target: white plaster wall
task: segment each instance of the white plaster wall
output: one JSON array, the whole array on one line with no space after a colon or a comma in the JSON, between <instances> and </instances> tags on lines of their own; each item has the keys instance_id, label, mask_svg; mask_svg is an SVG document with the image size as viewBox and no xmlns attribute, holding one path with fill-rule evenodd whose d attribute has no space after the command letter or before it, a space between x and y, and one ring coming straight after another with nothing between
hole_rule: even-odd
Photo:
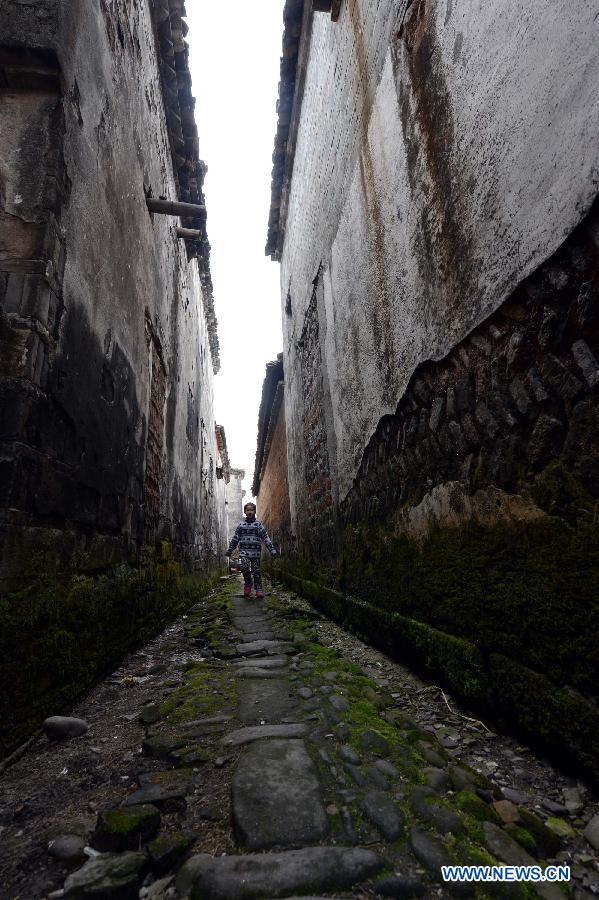
<instances>
[{"instance_id":1,"label":"white plaster wall","mask_svg":"<svg viewBox=\"0 0 599 900\"><path fill-rule=\"evenodd\" d=\"M411 53L395 35L406 0L344 0L338 24L323 14L315 14L291 189L281 271L283 303L290 289L294 315L284 318L292 521L303 492L296 473L302 473L301 400L295 348L319 263L324 262L324 301L327 327L324 351L335 424L340 500L348 493L366 445L381 416L394 411L417 364L425 359L438 359L498 307L515 286L550 255L585 215L599 187L599 0L534 0L432 0L423 43Z\"/></svg>"}]
</instances>

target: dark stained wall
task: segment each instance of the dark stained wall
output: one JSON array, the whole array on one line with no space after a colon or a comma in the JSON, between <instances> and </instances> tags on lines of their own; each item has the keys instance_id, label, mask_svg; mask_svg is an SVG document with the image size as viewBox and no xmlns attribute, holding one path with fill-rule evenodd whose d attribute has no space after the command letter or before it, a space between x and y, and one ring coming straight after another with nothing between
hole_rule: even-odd
<instances>
[{"instance_id":1,"label":"dark stained wall","mask_svg":"<svg viewBox=\"0 0 599 900\"><path fill-rule=\"evenodd\" d=\"M177 218L149 214L145 196L189 199L191 171L200 191L204 170L199 160L179 2L106 0L99 3L3 0L0 7L0 434L1 449L0 590L13 590L41 573L97 569L122 560L138 559L159 540L170 540L190 567L209 568L216 564L224 539L219 533L214 473L216 457L212 387L218 352L206 244L187 245L176 236ZM172 105L177 103L185 122L175 121Z\"/></svg>"}]
</instances>

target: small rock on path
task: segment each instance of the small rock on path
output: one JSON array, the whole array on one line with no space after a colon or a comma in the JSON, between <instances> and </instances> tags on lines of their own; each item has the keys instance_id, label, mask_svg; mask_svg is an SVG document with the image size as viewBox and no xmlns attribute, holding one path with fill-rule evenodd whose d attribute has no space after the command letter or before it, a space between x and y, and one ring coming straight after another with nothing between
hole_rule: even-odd
<instances>
[{"instance_id":1,"label":"small rock on path","mask_svg":"<svg viewBox=\"0 0 599 900\"><path fill-rule=\"evenodd\" d=\"M53 741L64 740L78 737L84 734L88 731L88 724L85 720L75 717L57 716L53 716L46 719L43 723L42 727L48 739Z\"/></svg>"}]
</instances>

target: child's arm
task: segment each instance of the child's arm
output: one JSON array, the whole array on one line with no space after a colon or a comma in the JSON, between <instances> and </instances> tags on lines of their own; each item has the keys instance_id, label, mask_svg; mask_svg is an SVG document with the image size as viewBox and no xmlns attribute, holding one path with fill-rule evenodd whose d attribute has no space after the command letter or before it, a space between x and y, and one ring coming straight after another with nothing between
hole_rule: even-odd
<instances>
[{"instance_id":1,"label":"child's arm","mask_svg":"<svg viewBox=\"0 0 599 900\"><path fill-rule=\"evenodd\" d=\"M232 552L237 546L241 538L241 527L242 526L238 525L233 536L231 540L227 551L226 552L226 556L230 556Z\"/></svg>"},{"instance_id":2,"label":"child's arm","mask_svg":"<svg viewBox=\"0 0 599 900\"><path fill-rule=\"evenodd\" d=\"M264 526L260 525L258 532L260 538L273 558L279 555L273 544Z\"/></svg>"}]
</instances>

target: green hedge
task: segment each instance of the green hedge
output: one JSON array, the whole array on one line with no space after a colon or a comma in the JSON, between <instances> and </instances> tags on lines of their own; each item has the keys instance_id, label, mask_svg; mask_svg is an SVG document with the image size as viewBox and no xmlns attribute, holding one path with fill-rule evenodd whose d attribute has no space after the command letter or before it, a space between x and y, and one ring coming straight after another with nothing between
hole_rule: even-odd
<instances>
[{"instance_id":1,"label":"green hedge","mask_svg":"<svg viewBox=\"0 0 599 900\"><path fill-rule=\"evenodd\" d=\"M572 528L559 519L490 528L472 527L438 530L421 545L405 537L392 537L384 527L348 526L342 537L340 587L349 594L355 593L379 607L408 616L476 644L483 652L499 652L549 676L556 684L567 683L590 695L596 695L599 679L599 529L593 524Z\"/></svg>"},{"instance_id":2,"label":"green hedge","mask_svg":"<svg viewBox=\"0 0 599 900\"><path fill-rule=\"evenodd\" d=\"M123 565L109 573L95 577L80 575L63 582L43 578L24 591L0 597L0 756L9 753L32 733L48 715L60 713L90 689L102 675L114 669L130 650L148 641L178 613L191 605L211 588L218 578L181 578L179 567L173 560L140 571Z\"/></svg>"}]
</instances>

